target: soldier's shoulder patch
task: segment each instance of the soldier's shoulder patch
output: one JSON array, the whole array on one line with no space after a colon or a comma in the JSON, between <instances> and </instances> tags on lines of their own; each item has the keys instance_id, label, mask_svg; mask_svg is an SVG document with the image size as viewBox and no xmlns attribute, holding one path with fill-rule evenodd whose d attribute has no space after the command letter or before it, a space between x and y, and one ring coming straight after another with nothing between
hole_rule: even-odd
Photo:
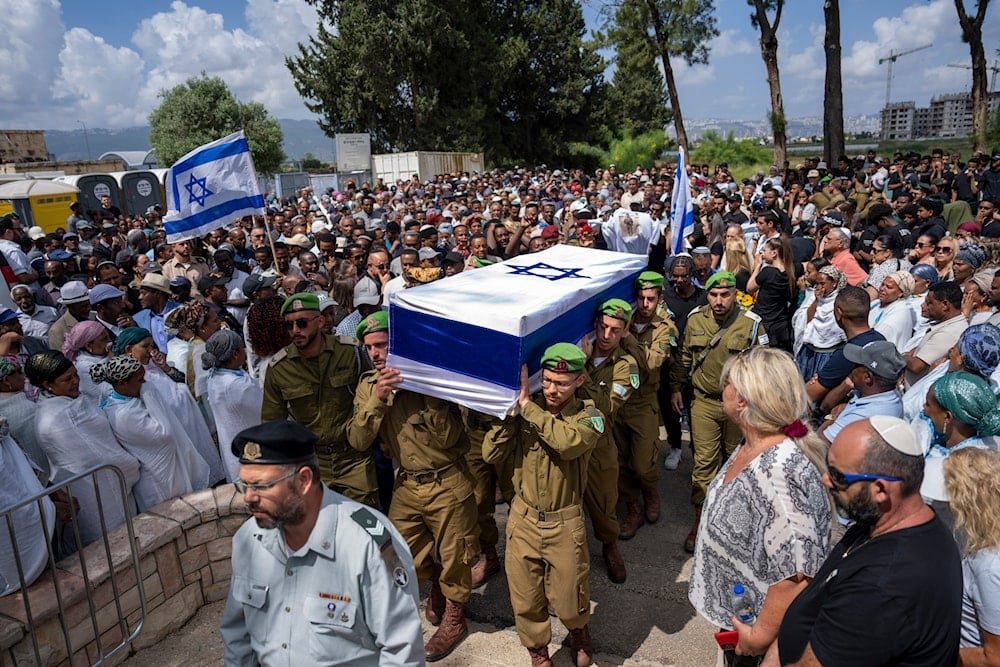
<instances>
[{"instance_id":1,"label":"soldier's shoulder patch","mask_svg":"<svg viewBox=\"0 0 1000 667\"><path fill-rule=\"evenodd\" d=\"M633 389L638 389L640 382L640 377L638 365L630 362L629 367L629 382Z\"/></svg>"},{"instance_id":2,"label":"soldier's shoulder patch","mask_svg":"<svg viewBox=\"0 0 1000 667\"><path fill-rule=\"evenodd\" d=\"M273 355L268 365L272 366L278 363L286 358L288 353L287 353L287 349L283 348Z\"/></svg>"},{"instance_id":3,"label":"soldier's shoulder patch","mask_svg":"<svg viewBox=\"0 0 1000 667\"><path fill-rule=\"evenodd\" d=\"M337 335L336 338L338 343L355 347L359 346L359 341L355 336L345 335Z\"/></svg>"},{"instance_id":4,"label":"soldier's shoulder patch","mask_svg":"<svg viewBox=\"0 0 1000 667\"><path fill-rule=\"evenodd\" d=\"M768 346L769 344L769 338L767 334L766 333L758 336L758 343L763 346Z\"/></svg>"},{"instance_id":5,"label":"soldier's shoulder patch","mask_svg":"<svg viewBox=\"0 0 1000 667\"><path fill-rule=\"evenodd\" d=\"M628 392L627 388L617 383L612 383L612 391L617 395L622 398L626 396Z\"/></svg>"},{"instance_id":6,"label":"soldier's shoulder patch","mask_svg":"<svg viewBox=\"0 0 1000 667\"><path fill-rule=\"evenodd\" d=\"M590 427L598 433L604 434L605 427L603 414L598 410L591 406L586 406L584 410L586 416L579 419L577 423Z\"/></svg>"},{"instance_id":7,"label":"soldier's shoulder patch","mask_svg":"<svg viewBox=\"0 0 1000 667\"><path fill-rule=\"evenodd\" d=\"M386 527L382 523L368 508L362 507L351 514L351 518L368 533L381 551L392 545L391 535Z\"/></svg>"}]
</instances>

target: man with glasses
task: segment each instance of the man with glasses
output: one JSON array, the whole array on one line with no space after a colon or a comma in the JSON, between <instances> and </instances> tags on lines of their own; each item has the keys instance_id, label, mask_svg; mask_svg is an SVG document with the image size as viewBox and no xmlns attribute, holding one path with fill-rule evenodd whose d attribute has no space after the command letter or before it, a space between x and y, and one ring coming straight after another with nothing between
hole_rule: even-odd
<instances>
[{"instance_id":1,"label":"man with glasses","mask_svg":"<svg viewBox=\"0 0 1000 667\"><path fill-rule=\"evenodd\" d=\"M968 321L962 311L963 290L957 281L944 281L929 287L922 308L922 315L930 321L930 326L918 345L903 355L906 363L905 379L907 388L922 377L941 360L946 358L951 348L968 326Z\"/></svg>"},{"instance_id":2,"label":"man with glasses","mask_svg":"<svg viewBox=\"0 0 1000 667\"><path fill-rule=\"evenodd\" d=\"M386 366L389 343L389 313L380 310L362 319L355 332L376 369L361 376L354 401L354 413L347 425L347 440L358 452L370 452L376 439L400 465L389 511L390 519L412 550L418 579L432 583L425 614L428 621L439 628L426 643L427 661L436 661L448 656L469 632L463 609L472 591L471 559L478 551L477 509L473 492L473 482L464 458L470 446L458 406L446 401L398 388L403 379L398 370Z\"/></svg>"},{"instance_id":3,"label":"man with glasses","mask_svg":"<svg viewBox=\"0 0 1000 667\"><path fill-rule=\"evenodd\" d=\"M778 648L781 665L880 665L897 664L952 665L957 663L962 612L962 569L959 552L950 531L919 495L924 473L923 447L913 429L902 420L887 416L877 416L847 425L833 441L827 455L827 472L823 478L842 517L854 522L806 588L792 602L784 615L778 637Z\"/></svg>"},{"instance_id":4,"label":"man with glasses","mask_svg":"<svg viewBox=\"0 0 1000 667\"><path fill-rule=\"evenodd\" d=\"M589 631L590 605L588 549L582 508L588 473L588 460L608 426L603 413L590 401L582 400L578 392L585 382L586 355L576 345L559 342L546 349L541 359L542 385L540 393L530 394L527 369L522 367L517 414L492 427L482 444L484 461L503 469L512 469L515 495L511 503L505 563L512 606L519 638L531 656L533 667L553 667L547 651L551 636L548 606L570 631L571 659L575 665L589 665L593 650Z\"/></svg>"},{"instance_id":5,"label":"man with glasses","mask_svg":"<svg viewBox=\"0 0 1000 667\"><path fill-rule=\"evenodd\" d=\"M234 482L253 515L233 536L231 584L221 624L226 664L316 664L319 657L366 665L387 664L416 667L425 663L419 611L417 579L410 553L400 534L383 514L350 500L322 485L316 450L317 436L301 425L281 419L243 430L231 443L232 453L240 459L240 478Z\"/></svg>"},{"instance_id":6,"label":"man with glasses","mask_svg":"<svg viewBox=\"0 0 1000 667\"><path fill-rule=\"evenodd\" d=\"M262 421L290 418L306 426L318 436L317 452L324 482L337 492L373 507L378 507L377 490L372 452L356 452L347 442L346 427L353 411L353 393L362 368L353 337L323 335L319 300L315 293L298 293L287 298L279 311L291 338L291 344L276 353L269 363L265 379L262 412Z\"/></svg>"}]
</instances>

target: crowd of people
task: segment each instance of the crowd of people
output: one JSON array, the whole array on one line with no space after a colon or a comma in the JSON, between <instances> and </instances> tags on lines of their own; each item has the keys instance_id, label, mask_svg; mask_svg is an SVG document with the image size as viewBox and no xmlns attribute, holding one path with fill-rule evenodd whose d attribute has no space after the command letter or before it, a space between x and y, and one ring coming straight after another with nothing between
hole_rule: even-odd
<instances>
[{"instance_id":1,"label":"crowd of people","mask_svg":"<svg viewBox=\"0 0 1000 667\"><path fill-rule=\"evenodd\" d=\"M590 665L588 532L600 542L606 575L617 584L628 577L623 542L660 518L659 469L676 470L684 456L682 432L690 432L694 520L683 547L694 556L689 595L692 605L714 625L739 632L731 664L955 664L995 664L1000 632L1000 534L980 510L1000 478L993 455L1000 424L996 395L1000 349L1000 151L961 160L936 150L929 154L841 156L832 168L815 158L736 181L725 164L687 166L696 225L675 255L670 218L674 171L671 167L596 170L514 169L356 186L316 194L308 187L287 198L268 197L265 216L247 216L201 238L168 243L160 210L129 217L105 201L97 212L75 205L64 229L23 229L16 214L0 219L2 267L15 309L0 308L0 410L5 478L0 505L5 508L99 465L92 478L14 512L20 566L14 566L12 541L0 535L0 585L7 594L31 582L46 565L47 540L65 556L133 515L179 495L227 482L238 485L254 515L245 530L279 537L288 566L308 547L323 552L301 527L338 510L368 532L388 521L397 555L377 584L405 590L392 599L413 612L416 581L431 583L424 616L437 627L418 659L439 660L469 632L463 609L472 591L506 566L517 630L534 666L549 665L550 612L568 626L574 664ZM553 343L542 359L542 391L532 395L525 371L515 413L504 421L401 388L399 371L386 365L390 331L386 309L394 294L560 244L646 256L649 269L636 278L633 299L601 302L590 337ZM286 569L261 566L272 575L236 571L222 631L234 657L272 655L281 639L267 638L268 618L299 593L274 584L268 613L256 588ZM384 615L378 626L353 625L362 645L401 647ZM753 625L733 619L732 590L739 583L758 607ZM501 500L511 505L503 556L493 509ZM340 592L316 611L339 620Z\"/></svg>"}]
</instances>

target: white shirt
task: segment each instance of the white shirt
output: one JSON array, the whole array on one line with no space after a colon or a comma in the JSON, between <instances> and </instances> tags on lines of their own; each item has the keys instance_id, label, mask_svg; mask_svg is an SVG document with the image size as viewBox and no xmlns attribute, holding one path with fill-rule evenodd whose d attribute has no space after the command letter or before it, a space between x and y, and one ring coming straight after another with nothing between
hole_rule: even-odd
<instances>
[{"instance_id":1,"label":"white shirt","mask_svg":"<svg viewBox=\"0 0 1000 667\"><path fill-rule=\"evenodd\" d=\"M878 300L873 302L869 315L869 326L884 336L886 340L893 342L898 350L903 347L912 335L914 323L913 312L905 296L883 308Z\"/></svg>"},{"instance_id":2,"label":"white shirt","mask_svg":"<svg viewBox=\"0 0 1000 667\"><path fill-rule=\"evenodd\" d=\"M215 419L220 450L227 475L227 481L231 482L239 477L239 460L231 453L231 444L236 435L243 430L261 423L261 409L263 397L262 385L244 371L217 368L209 372L208 381L208 401Z\"/></svg>"},{"instance_id":3,"label":"white shirt","mask_svg":"<svg viewBox=\"0 0 1000 667\"><path fill-rule=\"evenodd\" d=\"M648 213L627 211L623 207L614 212L608 222L604 223L601 228L609 250L640 255L647 255L650 247L658 242L660 234L659 226Z\"/></svg>"}]
</instances>

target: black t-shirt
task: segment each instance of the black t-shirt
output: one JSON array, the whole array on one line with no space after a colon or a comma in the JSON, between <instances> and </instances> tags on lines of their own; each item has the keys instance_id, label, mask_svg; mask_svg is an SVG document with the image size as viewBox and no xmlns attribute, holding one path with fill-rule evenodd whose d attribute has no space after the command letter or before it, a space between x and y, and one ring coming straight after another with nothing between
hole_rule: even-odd
<instances>
[{"instance_id":1,"label":"black t-shirt","mask_svg":"<svg viewBox=\"0 0 1000 667\"><path fill-rule=\"evenodd\" d=\"M686 321L690 313L695 307L707 303L707 298L703 289L696 287L692 295L686 299L678 295L669 283L665 285L663 294L664 302L667 307L673 314L674 320L679 332L679 340L683 340L684 331L686 326Z\"/></svg>"},{"instance_id":2,"label":"black t-shirt","mask_svg":"<svg viewBox=\"0 0 1000 667\"><path fill-rule=\"evenodd\" d=\"M775 342L782 342L789 337L788 329L791 310L791 296L786 272L782 271L771 265L764 265L759 272L756 281L759 287L752 311L761 317L764 328L770 339Z\"/></svg>"},{"instance_id":3,"label":"black t-shirt","mask_svg":"<svg viewBox=\"0 0 1000 667\"><path fill-rule=\"evenodd\" d=\"M921 525L880 535L868 541L868 531L852 527L826 560L813 580L792 602L784 616L778 636L780 663L785 664L800 659L807 644L823 665L934 667L957 664L962 600L962 573L960 556L953 537L936 515L933 520Z\"/></svg>"},{"instance_id":4,"label":"black t-shirt","mask_svg":"<svg viewBox=\"0 0 1000 667\"><path fill-rule=\"evenodd\" d=\"M818 383L828 390L841 384L853 370L854 364L846 359L843 354L843 346L835 351L828 361L818 373ZM887 340L882 334L872 329L867 330L846 341L845 343L863 346L870 342Z\"/></svg>"}]
</instances>

